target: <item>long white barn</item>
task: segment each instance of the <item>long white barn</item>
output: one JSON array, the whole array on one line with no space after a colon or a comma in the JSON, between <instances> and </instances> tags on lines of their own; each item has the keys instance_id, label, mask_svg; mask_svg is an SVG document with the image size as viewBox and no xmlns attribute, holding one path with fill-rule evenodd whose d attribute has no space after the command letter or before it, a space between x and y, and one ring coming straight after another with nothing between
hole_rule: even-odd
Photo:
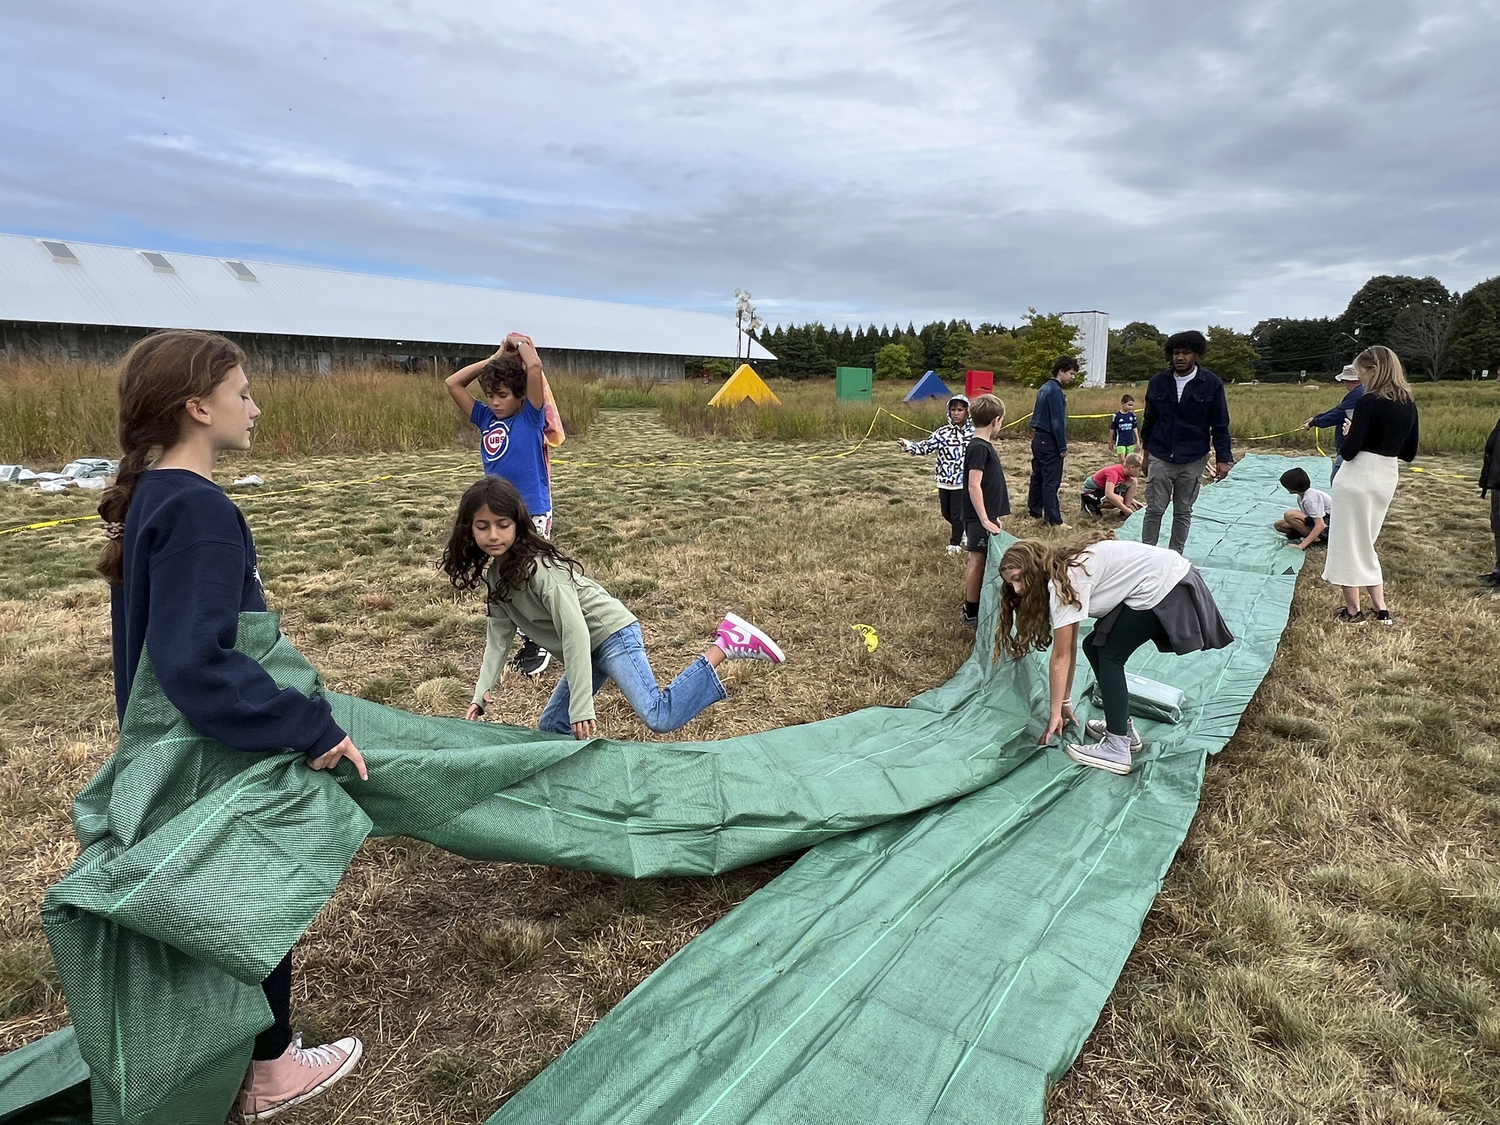
<instances>
[{"instance_id":1,"label":"long white barn","mask_svg":"<svg viewBox=\"0 0 1500 1125\"><path fill-rule=\"evenodd\" d=\"M367 275L324 269L0 233L0 340L7 356L34 352L64 358L112 361L145 332L169 326L219 331L239 341L259 369L327 371L339 366L380 362L449 364L486 354L510 331L524 331L533 337L550 369L647 378L681 378L688 357L775 357L740 333L732 318L703 313L515 292L474 286Z\"/></svg>"}]
</instances>

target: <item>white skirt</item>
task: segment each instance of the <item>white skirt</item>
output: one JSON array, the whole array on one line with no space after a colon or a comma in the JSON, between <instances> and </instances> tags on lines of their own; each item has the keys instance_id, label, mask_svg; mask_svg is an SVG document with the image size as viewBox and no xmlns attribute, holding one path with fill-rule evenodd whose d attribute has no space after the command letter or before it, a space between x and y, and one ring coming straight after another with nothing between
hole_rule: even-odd
<instances>
[{"instance_id":1,"label":"white skirt","mask_svg":"<svg viewBox=\"0 0 1500 1125\"><path fill-rule=\"evenodd\" d=\"M1332 486L1332 509L1323 578L1330 583L1351 587L1363 587L1383 584L1383 576L1375 545L1397 486L1398 469L1397 458L1362 452L1340 467Z\"/></svg>"}]
</instances>

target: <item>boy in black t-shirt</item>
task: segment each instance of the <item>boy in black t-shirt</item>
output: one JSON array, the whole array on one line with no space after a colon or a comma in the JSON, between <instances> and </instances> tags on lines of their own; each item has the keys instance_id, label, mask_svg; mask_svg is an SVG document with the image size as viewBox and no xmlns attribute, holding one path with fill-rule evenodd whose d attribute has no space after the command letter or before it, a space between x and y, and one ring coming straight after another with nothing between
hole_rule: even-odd
<instances>
[{"instance_id":1,"label":"boy in black t-shirt","mask_svg":"<svg viewBox=\"0 0 1500 1125\"><path fill-rule=\"evenodd\" d=\"M1006 415L1003 401L992 394L984 394L973 400L969 409L974 431L964 456L963 477L963 503L968 554L966 574L965 601L961 617L962 624L971 628L977 626L980 595L990 535L1001 532L1003 518L1010 513L1010 503L1002 465L992 442Z\"/></svg>"}]
</instances>

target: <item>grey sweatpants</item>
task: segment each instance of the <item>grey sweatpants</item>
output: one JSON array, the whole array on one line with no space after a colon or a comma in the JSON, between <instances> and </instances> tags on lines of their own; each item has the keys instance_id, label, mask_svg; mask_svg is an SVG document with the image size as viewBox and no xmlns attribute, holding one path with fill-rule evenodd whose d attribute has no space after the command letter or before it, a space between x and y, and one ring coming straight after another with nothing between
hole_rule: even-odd
<instances>
[{"instance_id":1,"label":"grey sweatpants","mask_svg":"<svg viewBox=\"0 0 1500 1125\"><path fill-rule=\"evenodd\" d=\"M1158 543L1162 519L1169 502L1174 510L1169 544L1170 550L1183 553L1192 522L1192 510L1198 496L1208 455L1194 461L1178 465L1152 456L1147 472L1145 513L1141 533L1141 542L1154 546Z\"/></svg>"}]
</instances>

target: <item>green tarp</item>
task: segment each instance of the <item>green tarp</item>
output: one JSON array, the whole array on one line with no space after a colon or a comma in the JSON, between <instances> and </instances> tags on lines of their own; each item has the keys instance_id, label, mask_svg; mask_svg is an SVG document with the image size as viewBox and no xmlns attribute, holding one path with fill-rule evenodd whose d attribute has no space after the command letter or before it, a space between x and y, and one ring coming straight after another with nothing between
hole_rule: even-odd
<instances>
[{"instance_id":1,"label":"green tarp","mask_svg":"<svg viewBox=\"0 0 1500 1125\"><path fill-rule=\"evenodd\" d=\"M975 655L948 684L900 709L873 709L810 725L708 744L573 742L518 728L423 718L335 694L328 696L372 768L367 784L308 770L291 757L240 755L197 733L168 705L143 661L117 753L80 796L74 814L83 854L48 897L43 917L77 1031L76 1053L62 1033L0 1060L0 1122L58 1120L82 1056L90 1066L95 1122L221 1123L243 1072L253 1035L270 1021L258 984L316 915L366 834L406 834L471 857L551 863L636 876L712 873L817 843L806 857L671 960L498 1115L496 1121L884 1120L965 1119L965 1107L983 1103L988 1120L1037 1118L1046 1086L1068 1065L1097 1016L1195 807L1203 753L1223 744L1268 666L1288 608L1297 554L1271 542L1267 523L1286 504L1267 487L1288 461L1247 457L1227 483L1205 490L1217 559L1241 558L1259 570L1205 572L1240 642L1223 653L1165 664L1153 652L1138 670L1189 689L1188 719L1178 727L1144 730L1153 744L1140 771L1124 779L1079 768L1033 743L1043 693L1038 660L990 665L988 598ZM277 633L274 615L246 615L239 642L282 683L320 692L316 674Z\"/></svg>"}]
</instances>

